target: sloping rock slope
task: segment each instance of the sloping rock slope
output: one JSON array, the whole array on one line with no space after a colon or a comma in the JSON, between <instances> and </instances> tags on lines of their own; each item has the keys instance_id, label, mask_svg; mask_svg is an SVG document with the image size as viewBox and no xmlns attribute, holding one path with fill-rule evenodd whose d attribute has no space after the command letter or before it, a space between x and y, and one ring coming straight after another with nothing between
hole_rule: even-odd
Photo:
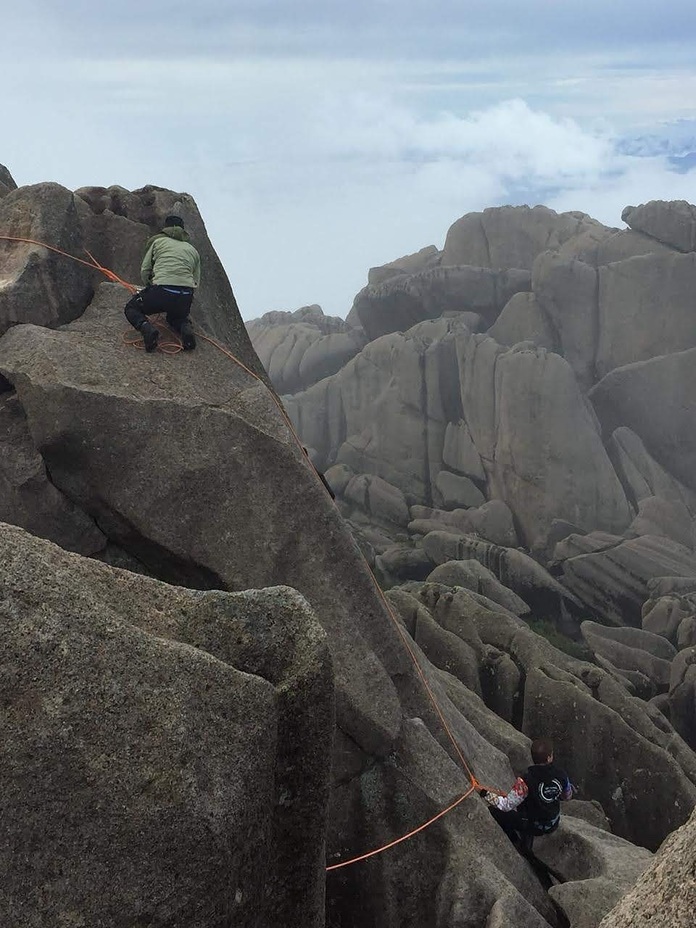
<instances>
[{"instance_id":1,"label":"sloping rock slope","mask_svg":"<svg viewBox=\"0 0 696 928\"><path fill-rule=\"evenodd\" d=\"M696 814L690 820L664 843L654 861L633 889L601 923L601 928L687 928L693 924L696 901Z\"/></svg>"},{"instance_id":2,"label":"sloping rock slope","mask_svg":"<svg viewBox=\"0 0 696 928\"><path fill-rule=\"evenodd\" d=\"M331 688L322 662L320 695L271 676L266 649L291 661L294 646L283 629L226 617L196 636L176 624L184 603L220 603L234 592L283 584L303 596L325 633L334 673L335 714L326 851L327 863L338 863L401 837L461 797L471 785L403 641L408 641L452 734L478 780L507 791L517 770L529 763L529 734L550 733L558 740L558 755L590 797L596 792L620 835L635 838L638 808L645 826L638 839L652 848L686 819L696 799L694 756L659 709L633 696L630 682L593 664L570 663L515 616L477 592L463 602L445 586L396 591L388 608L342 518L293 436L269 388L206 341L190 354L149 356L122 343L124 290L105 283L75 321L24 314L20 290L11 301L14 324L0 340L0 371L10 412L0 444L9 444L47 497L46 520L23 504L23 479L5 477L17 518L36 534L54 538L59 507L90 527L85 552L151 576L148 581L69 554L58 589L91 587L94 570L109 590L118 629L108 641L112 651L137 628L145 654L123 647L128 662L180 688L184 683L166 643L173 639L207 667L217 661L260 677L258 718L276 715L284 762L269 747L266 766L277 772L278 794L265 773L273 808L265 811L275 838L263 874L278 855L303 878L278 888L282 924L443 928L559 925L563 919L534 872L507 841L475 793L425 831L374 858L323 875L321 841L289 861L303 809L320 826L329 748L314 742L305 703L315 703L319 728L331 714ZM19 559L8 622L29 601L35 610L16 633L57 642L51 662L27 655L44 692L63 692L66 661L77 660L77 676L91 663L101 625L84 621L87 609L59 603L42 612L46 594L40 568L23 579ZM76 225L65 227L74 236L83 215L104 219L102 251L117 256L134 223L152 228L181 196L149 187L135 194L112 188L61 196ZM461 390L448 390L435 362L442 352L459 370L458 339L472 338L445 319L427 323L444 337L415 343L411 354L417 368L428 353L428 376L457 413L455 420L434 399L432 419L446 436L448 424L462 421ZM465 551L489 569L501 562L534 589L547 587L561 615L574 604L574 596L530 558L504 558L472 536ZM242 331L227 284L200 303L200 318L217 335L231 328L231 350L251 371L260 367ZM365 480L350 492L380 513L380 530L393 535L398 522L417 516L403 492ZM607 898L626 889L636 848L617 841L615 865L599 867L612 888L600 887L592 908L596 924ZM40 741L36 754L46 772L31 797L51 802L47 784L64 769L58 724L51 720L53 737ZM41 213L45 188L21 188L1 200L33 222ZM630 514L607 463L602 463L612 529ZM35 286L21 249L8 249L2 276ZM295 603L306 634L317 634L313 618L292 592L237 595ZM100 756L98 734L76 704L75 735ZM27 680L11 723L20 732L38 694ZM474 466L471 429L460 428L447 447ZM70 875L55 876L51 854L32 877L62 882L53 899L71 892ZM179 755L155 766L153 776L185 777L185 760ZM271 924L253 883L248 925ZM82 809L83 778L62 792L71 815ZM475 524L511 531L504 509L483 514ZM484 476L469 476L476 488L506 476L479 455ZM100 684L89 709L107 709L113 691ZM113 888L126 872L113 854L105 878ZM85 643L62 654L61 626ZM667 783L673 800L667 812L659 802L655 783ZM141 687L130 687L134 719L143 714ZM147 917L164 927L182 923L165 910ZM128 584L140 593L142 617L134 621ZM89 892L71 919L100 907ZM204 739L179 736L197 759ZM52 548L42 548L41 560L50 584ZM431 487L427 464L407 471ZM20 785L10 776L4 799L11 803ZM37 925L43 916L38 896L29 910ZM244 888L234 887L235 905L247 904ZM588 410L583 429L600 436ZM57 699L47 699L41 711L57 713ZM483 418L479 429L485 437L496 419ZM243 748L240 763L252 763L254 751ZM172 593L166 583L199 591ZM48 304L39 292L31 306ZM304 806L305 789L317 801ZM583 868L568 874L569 888ZM325 885L325 915L318 901ZM536 531L532 512L525 531ZM259 724L239 736L256 736ZM172 826L187 829L185 815ZM170 743L157 733L153 745ZM150 619L147 602L158 604ZM303 901L313 907L298 916ZM591 845L604 840L590 832ZM655 771L642 779L635 770Z\"/></svg>"}]
</instances>

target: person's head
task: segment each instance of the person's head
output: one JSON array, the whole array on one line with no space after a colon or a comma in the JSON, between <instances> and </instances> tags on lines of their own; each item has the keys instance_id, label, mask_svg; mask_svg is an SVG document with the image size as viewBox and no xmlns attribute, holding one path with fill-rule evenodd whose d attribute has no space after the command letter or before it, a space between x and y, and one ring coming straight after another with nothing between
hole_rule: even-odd
<instances>
[{"instance_id":1,"label":"person's head","mask_svg":"<svg viewBox=\"0 0 696 928\"><path fill-rule=\"evenodd\" d=\"M184 225L183 219L175 215L170 215L165 218L164 224L164 228L169 227L177 226L183 229Z\"/></svg>"},{"instance_id":2,"label":"person's head","mask_svg":"<svg viewBox=\"0 0 696 928\"><path fill-rule=\"evenodd\" d=\"M553 744L549 739L535 739L531 745L531 752L533 763L537 765L547 764L552 762L554 753Z\"/></svg>"}]
</instances>

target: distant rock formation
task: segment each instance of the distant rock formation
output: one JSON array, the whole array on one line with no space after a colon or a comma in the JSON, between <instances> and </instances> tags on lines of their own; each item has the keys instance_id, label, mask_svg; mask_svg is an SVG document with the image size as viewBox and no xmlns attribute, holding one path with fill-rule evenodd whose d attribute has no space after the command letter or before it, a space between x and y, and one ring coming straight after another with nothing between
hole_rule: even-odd
<instances>
[{"instance_id":1,"label":"distant rock formation","mask_svg":"<svg viewBox=\"0 0 696 928\"><path fill-rule=\"evenodd\" d=\"M368 286L358 294L347 320L369 339L365 347L337 371L304 390L289 391L283 400L302 438L326 472L357 541L400 606L409 629L432 662L461 679L501 717L531 733L564 697L555 690L556 670L543 678L492 631L524 619L546 623L587 649L595 669L578 672L596 704L611 688L610 708L626 718L615 697L626 694L655 729L639 728L653 745L658 729L666 738L660 750L676 750L691 771L696 743L696 458L694 454L696 371L696 207L682 202L654 202L624 211L629 230L610 229L582 214L557 214L543 207L503 207L465 216L451 227L442 253L429 249L370 272ZM480 613L485 598L486 631L499 654L493 660L495 684L476 673L476 638L461 623ZM440 588L440 596L468 597L457 621L443 628L432 609L404 601ZM615 793L601 799L614 827L627 836L629 781L611 774ZM564 894L571 924L595 924L570 886ZM553 731L578 730L578 687L570 683L574 710L551 721ZM587 728L593 758L624 740L615 730L601 748ZM659 816L649 845L656 848L660 840ZM534 715L532 693L538 684L540 713ZM603 898L607 909L618 897L613 890ZM678 820L693 807L690 792Z\"/></svg>"}]
</instances>

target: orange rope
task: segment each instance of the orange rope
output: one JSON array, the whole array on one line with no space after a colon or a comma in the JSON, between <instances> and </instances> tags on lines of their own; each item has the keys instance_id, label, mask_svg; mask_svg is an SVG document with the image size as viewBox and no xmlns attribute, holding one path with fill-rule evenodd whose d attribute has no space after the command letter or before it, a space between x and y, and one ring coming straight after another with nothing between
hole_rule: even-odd
<instances>
[{"instance_id":1,"label":"orange rope","mask_svg":"<svg viewBox=\"0 0 696 928\"><path fill-rule=\"evenodd\" d=\"M86 253L92 261L87 261L62 250L58 248L32 239L14 236L0 235L0 240L35 245L46 249L75 261L89 268L98 270L111 281L119 284L133 293L137 292L138 288L134 285L123 280L112 271L100 265L88 250Z\"/></svg>"},{"instance_id":2,"label":"orange rope","mask_svg":"<svg viewBox=\"0 0 696 928\"><path fill-rule=\"evenodd\" d=\"M404 835L383 846L361 855L326 867L327 872L337 870L367 859L383 852L411 838L420 832L424 830L451 811L464 801L475 789L473 784L469 789L449 806L421 825Z\"/></svg>"},{"instance_id":3,"label":"orange rope","mask_svg":"<svg viewBox=\"0 0 696 928\"><path fill-rule=\"evenodd\" d=\"M458 806L477 789L484 789L501 795L498 790L482 786L474 775L461 750L447 722L415 653L409 642L407 633L394 613L364 555L360 552L382 603L395 626L439 719L444 730L452 744L470 783L468 790L446 808L418 827L385 845L348 860L326 867L327 873L373 857L411 838L429 827ZM0 240L19 242L40 246L91 268L99 271L111 281L119 284L133 293L137 292L138 288L122 279L111 270L104 267L86 250L90 263L55 247L31 239L0 235ZM303 459L318 482L319 476L305 452L302 442L278 396L271 389L270 394L288 428L301 450ZM254 379L262 383L261 378L215 339L201 332L195 332L196 336L214 346ZM184 348L178 339L174 342L158 343L158 349L166 354L176 354ZM123 336L124 345L139 348L144 347L140 336L133 338L128 333ZM159 317L152 320L164 333L173 334Z\"/></svg>"}]
</instances>

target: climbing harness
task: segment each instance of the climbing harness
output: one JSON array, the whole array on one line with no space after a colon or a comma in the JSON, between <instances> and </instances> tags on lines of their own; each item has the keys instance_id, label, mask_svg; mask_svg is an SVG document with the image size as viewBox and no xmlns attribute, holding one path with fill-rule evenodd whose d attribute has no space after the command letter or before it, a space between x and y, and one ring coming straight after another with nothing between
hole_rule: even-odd
<instances>
[{"instance_id":1,"label":"climbing harness","mask_svg":"<svg viewBox=\"0 0 696 928\"><path fill-rule=\"evenodd\" d=\"M442 711L405 631L384 594L363 554L359 551L379 597L414 665L416 671L444 731L452 745L470 784L466 791L447 807L409 832L390 842L363 854L326 867L326 872L342 869L380 854L406 841L425 830L456 808L476 790L484 790L500 795L504 795L498 790L480 783L472 772ZM112 271L99 263L90 252L86 251L89 261L83 259L50 245L31 239L4 235L0 235L0 240L30 244L42 247L102 273L109 281L119 284L132 293L136 293L139 288L125 281ZM321 480L305 452L302 442L276 392L269 390L270 394L293 438L302 452L302 459L317 481ZM158 350L165 354L177 354L184 349L181 341L164 322L161 317L154 315L149 319L167 336L173 336L175 341L158 342ZM244 364L218 341L198 330L194 330L196 337L211 344L259 383L263 383L260 377ZM123 335L123 343L129 347L144 348L141 336L130 332Z\"/></svg>"}]
</instances>

